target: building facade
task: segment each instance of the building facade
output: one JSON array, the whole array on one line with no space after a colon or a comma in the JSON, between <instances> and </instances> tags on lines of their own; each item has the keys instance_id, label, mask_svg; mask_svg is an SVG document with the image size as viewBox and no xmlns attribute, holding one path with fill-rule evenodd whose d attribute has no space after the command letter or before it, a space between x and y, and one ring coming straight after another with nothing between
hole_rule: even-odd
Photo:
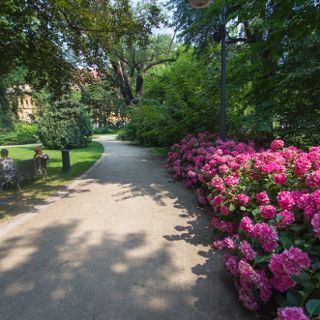
<instances>
[{"instance_id":1,"label":"building facade","mask_svg":"<svg viewBox=\"0 0 320 320\"><path fill-rule=\"evenodd\" d=\"M29 85L25 84L18 87L21 90L21 94L17 101L18 113L19 120L27 122L33 122L35 119L36 105L33 100L32 97L32 91Z\"/></svg>"},{"instance_id":2,"label":"building facade","mask_svg":"<svg viewBox=\"0 0 320 320\"><path fill-rule=\"evenodd\" d=\"M23 84L18 86L9 88L7 91L7 93L12 104L17 113L18 118L20 121L29 122L34 122L35 120L35 115L37 106L36 105L32 98L32 91L31 87L27 84Z\"/></svg>"}]
</instances>

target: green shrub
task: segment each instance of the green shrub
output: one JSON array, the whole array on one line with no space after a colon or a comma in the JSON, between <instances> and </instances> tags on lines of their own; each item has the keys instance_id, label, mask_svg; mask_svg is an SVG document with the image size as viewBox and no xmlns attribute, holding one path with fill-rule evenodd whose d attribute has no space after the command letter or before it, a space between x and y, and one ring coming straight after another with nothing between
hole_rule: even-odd
<instances>
[{"instance_id":1,"label":"green shrub","mask_svg":"<svg viewBox=\"0 0 320 320\"><path fill-rule=\"evenodd\" d=\"M135 140L145 145L151 146L168 146L179 140L188 133L195 133L199 131L207 131L216 132L219 128L219 87L209 87L212 83L212 77L220 77L216 73L213 75L209 73L207 64L193 59L191 52L186 52L181 54L176 62L169 66L156 68L147 73L145 77L145 94L140 104L127 108L128 112L126 116L130 121L125 130L127 139L131 140Z\"/></svg>"},{"instance_id":2,"label":"green shrub","mask_svg":"<svg viewBox=\"0 0 320 320\"><path fill-rule=\"evenodd\" d=\"M1 133L0 134L0 144L1 146L6 145L14 145L18 144L17 137L17 136L16 132L12 131L13 132Z\"/></svg>"},{"instance_id":3,"label":"green shrub","mask_svg":"<svg viewBox=\"0 0 320 320\"><path fill-rule=\"evenodd\" d=\"M94 128L93 131L94 134L104 134L113 133L117 133L119 129L119 125L113 123L109 123L104 127Z\"/></svg>"},{"instance_id":4,"label":"green shrub","mask_svg":"<svg viewBox=\"0 0 320 320\"><path fill-rule=\"evenodd\" d=\"M37 129L35 124L24 123L20 123L15 126L15 130L14 131L4 132L0 132L0 145L15 145L30 144L35 143L39 140L36 134Z\"/></svg>"},{"instance_id":5,"label":"green shrub","mask_svg":"<svg viewBox=\"0 0 320 320\"><path fill-rule=\"evenodd\" d=\"M45 146L50 149L61 149L66 148L70 149L84 147L91 141L91 137L93 133L92 122L89 113L83 105L68 98L69 97L64 97L63 99L54 103L44 110L40 116L38 122L38 133L40 140L43 144Z\"/></svg>"},{"instance_id":6,"label":"green shrub","mask_svg":"<svg viewBox=\"0 0 320 320\"><path fill-rule=\"evenodd\" d=\"M37 132L37 128L35 124L25 123L21 123L16 126L16 132L18 144L22 144L35 143L38 141L38 138L36 134Z\"/></svg>"}]
</instances>

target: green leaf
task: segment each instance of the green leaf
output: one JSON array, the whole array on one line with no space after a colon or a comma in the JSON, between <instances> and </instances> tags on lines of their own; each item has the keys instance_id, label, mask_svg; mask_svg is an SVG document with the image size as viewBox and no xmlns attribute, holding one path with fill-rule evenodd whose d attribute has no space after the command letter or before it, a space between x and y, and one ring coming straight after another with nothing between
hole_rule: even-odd
<instances>
[{"instance_id":1,"label":"green leaf","mask_svg":"<svg viewBox=\"0 0 320 320\"><path fill-rule=\"evenodd\" d=\"M285 236L281 236L280 239L280 241L284 248L289 249L291 246L292 248L293 243L292 242L289 238Z\"/></svg>"},{"instance_id":2,"label":"green leaf","mask_svg":"<svg viewBox=\"0 0 320 320\"><path fill-rule=\"evenodd\" d=\"M280 215L277 215L275 220L277 221L275 222L281 222L279 221L283 220L284 217Z\"/></svg>"},{"instance_id":3,"label":"green leaf","mask_svg":"<svg viewBox=\"0 0 320 320\"><path fill-rule=\"evenodd\" d=\"M269 261L272 255L273 254L265 254L267 255L259 256L259 255L255 258L254 262L259 264L260 263L264 262Z\"/></svg>"},{"instance_id":4,"label":"green leaf","mask_svg":"<svg viewBox=\"0 0 320 320\"><path fill-rule=\"evenodd\" d=\"M262 263L264 260L264 256L256 256L255 260L253 261L256 263Z\"/></svg>"},{"instance_id":5,"label":"green leaf","mask_svg":"<svg viewBox=\"0 0 320 320\"><path fill-rule=\"evenodd\" d=\"M306 308L310 316L316 315L320 313L320 300L318 299L310 299L306 304Z\"/></svg>"},{"instance_id":6,"label":"green leaf","mask_svg":"<svg viewBox=\"0 0 320 320\"><path fill-rule=\"evenodd\" d=\"M229 206L229 208L231 212L235 211L235 207L234 204L231 203Z\"/></svg>"},{"instance_id":7,"label":"green leaf","mask_svg":"<svg viewBox=\"0 0 320 320\"><path fill-rule=\"evenodd\" d=\"M302 239L298 239L294 241L294 244L297 246L304 245L305 244L305 240Z\"/></svg>"},{"instance_id":8,"label":"green leaf","mask_svg":"<svg viewBox=\"0 0 320 320\"><path fill-rule=\"evenodd\" d=\"M289 291L288 291L286 295L286 299L288 303L288 306L297 306L299 305L299 301L298 298L293 292Z\"/></svg>"},{"instance_id":9,"label":"green leaf","mask_svg":"<svg viewBox=\"0 0 320 320\"><path fill-rule=\"evenodd\" d=\"M240 208L241 211L246 211L247 210L246 207L242 206Z\"/></svg>"},{"instance_id":10,"label":"green leaf","mask_svg":"<svg viewBox=\"0 0 320 320\"><path fill-rule=\"evenodd\" d=\"M298 283L304 286L305 287L309 287L310 285L310 277L311 279L310 275L305 272L301 272L299 275L295 276L292 277L293 280Z\"/></svg>"},{"instance_id":11,"label":"green leaf","mask_svg":"<svg viewBox=\"0 0 320 320\"><path fill-rule=\"evenodd\" d=\"M254 209L252 212L253 216L255 217L260 214L260 210L258 209Z\"/></svg>"},{"instance_id":12,"label":"green leaf","mask_svg":"<svg viewBox=\"0 0 320 320\"><path fill-rule=\"evenodd\" d=\"M305 227L304 225L292 224L289 228L290 230L295 231L300 231L304 229Z\"/></svg>"}]
</instances>

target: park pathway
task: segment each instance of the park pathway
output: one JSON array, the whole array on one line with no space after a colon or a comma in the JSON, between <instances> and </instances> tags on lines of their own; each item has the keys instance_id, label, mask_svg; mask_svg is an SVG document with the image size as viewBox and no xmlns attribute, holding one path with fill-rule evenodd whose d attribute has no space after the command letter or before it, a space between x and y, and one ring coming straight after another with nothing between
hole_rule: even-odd
<instances>
[{"instance_id":1,"label":"park pathway","mask_svg":"<svg viewBox=\"0 0 320 320\"><path fill-rule=\"evenodd\" d=\"M170 175L164 168L163 161L149 150L124 142L116 141L113 136L100 141L106 148L102 160L69 194L44 209L37 215L0 237L0 320L192 320L249 319L250 317L237 300L232 283L223 269L221 258L210 249L211 238L210 219L197 205L194 193L179 183L173 183Z\"/></svg>"}]
</instances>

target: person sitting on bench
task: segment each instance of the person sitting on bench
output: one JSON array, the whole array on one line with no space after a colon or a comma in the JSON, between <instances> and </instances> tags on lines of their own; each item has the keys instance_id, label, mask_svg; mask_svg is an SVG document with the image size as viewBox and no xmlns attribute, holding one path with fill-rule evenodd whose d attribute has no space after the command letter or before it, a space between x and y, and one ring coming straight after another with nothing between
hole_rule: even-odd
<instances>
[{"instance_id":1,"label":"person sitting on bench","mask_svg":"<svg viewBox=\"0 0 320 320\"><path fill-rule=\"evenodd\" d=\"M7 183L15 181L17 178L17 169L14 160L9 157L9 152L7 149L3 149L0 151L1 157L0 164L2 173L1 190L3 186L3 185L7 184Z\"/></svg>"},{"instance_id":2,"label":"person sitting on bench","mask_svg":"<svg viewBox=\"0 0 320 320\"><path fill-rule=\"evenodd\" d=\"M49 156L47 154L43 154L43 152L40 146L36 146L34 150L35 152L34 156L36 172L38 174L45 174L46 176L46 161L49 160Z\"/></svg>"}]
</instances>

